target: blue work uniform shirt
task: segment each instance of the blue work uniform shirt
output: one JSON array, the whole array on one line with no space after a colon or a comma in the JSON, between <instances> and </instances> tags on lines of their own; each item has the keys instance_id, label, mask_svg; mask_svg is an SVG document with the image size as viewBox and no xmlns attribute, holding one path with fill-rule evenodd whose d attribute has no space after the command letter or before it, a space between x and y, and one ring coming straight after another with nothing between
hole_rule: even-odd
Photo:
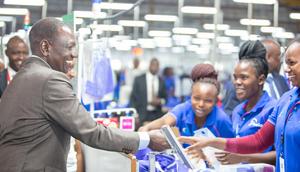
<instances>
[{"instance_id":1,"label":"blue work uniform shirt","mask_svg":"<svg viewBox=\"0 0 300 172\"><path fill-rule=\"evenodd\" d=\"M191 100L187 100L187 101L176 106L172 109L170 113L175 117L176 121L176 125L179 129L181 135L184 136L193 136L195 131L199 129L196 124L195 121L195 113L192 108ZM217 137L231 138L235 136L234 135L232 128L232 124L229 118L225 113L223 110L216 106L215 105L210 113L209 113L203 126L203 128L207 128Z\"/></svg>"},{"instance_id":2,"label":"blue work uniform shirt","mask_svg":"<svg viewBox=\"0 0 300 172\"><path fill-rule=\"evenodd\" d=\"M235 131L235 137L241 137L253 134L257 132L263 125L268 119L272 112L276 104L277 103L275 99L271 98L265 90L262 95L254 107L248 112L246 111L246 107L248 103L248 100L243 101L243 102L234 108L232 115L233 130Z\"/></svg>"},{"instance_id":3,"label":"blue work uniform shirt","mask_svg":"<svg viewBox=\"0 0 300 172\"><path fill-rule=\"evenodd\" d=\"M275 127L275 137L276 159L276 172L280 172L280 168L279 159L281 155L284 160L285 172L292 171L300 171L299 154L300 156L300 98L299 93L300 91L298 87L287 92L280 98L278 103L274 111L270 116L268 121L272 123Z\"/></svg>"}]
</instances>

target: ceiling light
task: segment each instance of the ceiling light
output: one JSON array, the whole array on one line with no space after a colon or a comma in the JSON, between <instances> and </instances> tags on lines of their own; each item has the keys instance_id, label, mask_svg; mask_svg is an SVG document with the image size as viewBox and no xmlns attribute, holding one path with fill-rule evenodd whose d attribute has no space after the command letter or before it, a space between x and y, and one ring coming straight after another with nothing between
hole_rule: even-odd
<instances>
[{"instance_id":1,"label":"ceiling light","mask_svg":"<svg viewBox=\"0 0 300 172\"><path fill-rule=\"evenodd\" d=\"M120 10L130 10L128 9L132 8L133 4L127 3L115 3L101 2L99 6L100 6L101 9L105 9Z\"/></svg>"},{"instance_id":2,"label":"ceiling light","mask_svg":"<svg viewBox=\"0 0 300 172\"><path fill-rule=\"evenodd\" d=\"M157 47L161 47L165 48L172 47L172 39L169 37L155 37L154 40Z\"/></svg>"},{"instance_id":3,"label":"ceiling light","mask_svg":"<svg viewBox=\"0 0 300 172\"><path fill-rule=\"evenodd\" d=\"M102 31L106 31L119 32L123 30L123 27L119 25L106 25L100 24L102 25L96 25L96 28L94 29L98 30L98 29Z\"/></svg>"},{"instance_id":4,"label":"ceiling light","mask_svg":"<svg viewBox=\"0 0 300 172\"><path fill-rule=\"evenodd\" d=\"M292 19L299 20L300 20L300 13L290 13L289 17Z\"/></svg>"},{"instance_id":5,"label":"ceiling light","mask_svg":"<svg viewBox=\"0 0 300 172\"><path fill-rule=\"evenodd\" d=\"M127 27L145 27L147 23L145 21L131 20L119 20L118 23L119 25Z\"/></svg>"},{"instance_id":6,"label":"ceiling light","mask_svg":"<svg viewBox=\"0 0 300 172\"><path fill-rule=\"evenodd\" d=\"M155 46L156 48L155 43L153 39L148 39L142 38L137 40L141 47L142 48L155 48Z\"/></svg>"},{"instance_id":7,"label":"ceiling light","mask_svg":"<svg viewBox=\"0 0 300 172\"><path fill-rule=\"evenodd\" d=\"M271 25L271 22L269 20L259 19L241 19L240 22L242 25L246 25L259 26L267 26Z\"/></svg>"},{"instance_id":8,"label":"ceiling light","mask_svg":"<svg viewBox=\"0 0 300 172\"><path fill-rule=\"evenodd\" d=\"M157 15L149 14L144 16L145 20L150 21L161 21L170 22L174 22L178 20L178 17L174 15Z\"/></svg>"},{"instance_id":9,"label":"ceiling light","mask_svg":"<svg viewBox=\"0 0 300 172\"><path fill-rule=\"evenodd\" d=\"M230 26L225 24L217 24L217 30L226 30L230 28ZM204 24L203 27L205 30L215 30L215 24Z\"/></svg>"},{"instance_id":10,"label":"ceiling light","mask_svg":"<svg viewBox=\"0 0 300 172\"><path fill-rule=\"evenodd\" d=\"M208 32L198 32L197 35L198 38L204 38L213 39L215 35L214 33Z\"/></svg>"},{"instance_id":11,"label":"ceiling light","mask_svg":"<svg viewBox=\"0 0 300 172\"><path fill-rule=\"evenodd\" d=\"M266 33L280 32L284 32L284 29L280 27L261 27L260 30L261 32Z\"/></svg>"},{"instance_id":12,"label":"ceiling light","mask_svg":"<svg viewBox=\"0 0 300 172\"><path fill-rule=\"evenodd\" d=\"M217 36L217 40L216 38L217 42L222 43L229 43L233 42L232 38L223 36L219 36L218 38Z\"/></svg>"},{"instance_id":13,"label":"ceiling light","mask_svg":"<svg viewBox=\"0 0 300 172\"><path fill-rule=\"evenodd\" d=\"M137 40L123 40L122 43L129 46L137 46L138 44Z\"/></svg>"},{"instance_id":14,"label":"ceiling light","mask_svg":"<svg viewBox=\"0 0 300 172\"><path fill-rule=\"evenodd\" d=\"M272 36L277 38L290 39L294 39L295 38L295 34L291 32L275 32L275 34L274 32Z\"/></svg>"},{"instance_id":15,"label":"ceiling light","mask_svg":"<svg viewBox=\"0 0 300 172\"><path fill-rule=\"evenodd\" d=\"M180 27L176 27L172 29L172 32L175 34L183 34L192 35L197 33L198 31L198 29L196 28L190 28Z\"/></svg>"},{"instance_id":16,"label":"ceiling light","mask_svg":"<svg viewBox=\"0 0 300 172\"><path fill-rule=\"evenodd\" d=\"M210 44L210 40L209 39L199 38L193 38L192 41L193 44L198 44L205 45Z\"/></svg>"},{"instance_id":17,"label":"ceiling light","mask_svg":"<svg viewBox=\"0 0 300 172\"><path fill-rule=\"evenodd\" d=\"M148 35L151 37L167 37L171 36L171 32L169 31L164 31L156 30L152 30L148 32Z\"/></svg>"},{"instance_id":18,"label":"ceiling light","mask_svg":"<svg viewBox=\"0 0 300 172\"><path fill-rule=\"evenodd\" d=\"M75 17L82 18L105 18L107 15L107 13L103 12L95 12L97 13L90 11L74 11L74 13Z\"/></svg>"},{"instance_id":19,"label":"ceiling light","mask_svg":"<svg viewBox=\"0 0 300 172\"><path fill-rule=\"evenodd\" d=\"M212 7L203 7L197 6L199 7L193 6L185 6L181 8L181 12L183 13L196 14L216 14L217 12L216 8Z\"/></svg>"},{"instance_id":20,"label":"ceiling light","mask_svg":"<svg viewBox=\"0 0 300 172\"><path fill-rule=\"evenodd\" d=\"M4 4L7 5L20 5L35 6L43 6L45 4L45 0L4 0Z\"/></svg>"},{"instance_id":21,"label":"ceiling light","mask_svg":"<svg viewBox=\"0 0 300 172\"><path fill-rule=\"evenodd\" d=\"M7 16L0 16L0 21L2 21L9 22L14 21L15 17Z\"/></svg>"},{"instance_id":22,"label":"ceiling light","mask_svg":"<svg viewBox=\"0 0 300 172\"><path fill-rule=\"evenodd\" d=\"M0 14L3 15L25 15L29 13L28 9L22 8L0 8Z\"/></svg>"},{"instance_id":23,"label":"ceiling light","mask_svg":"<svg viewBox=\"0 0 300 172\"><path fill-rule=\"evenodd\" d=\"M186 47L187 51L189 51L196 52L199 47L198 45L189 45Z\"/></svg>"},{"instance_id":24,"label":"ceiling light","mask_svg":"<svg viewBox=\"0 0 300 172\"><path fill-rule=\"evenodd\" d=\"M237 36L248 35L248 31L244 30L225 30L225 35L230 36Z\"/></svg>"},{"instance_id":25,"label":"ceiling light","mask_svg":"<svg viewBox=\"0 0 300 172\"><path fill-rule=\"evenodd\" d=\"M240 37L240 39L245 41L249 40L253 41L257 40L261 40L261 37L260 36L255 34L250 34L252 35L244 35Z\"/></svg>"},{"instance_id":26,"label":"ceiling light","mask_svg":"<svg viewBox=\"0 0 300 172\"><path fill-rule=\"evenodd\" d=\"M246 3L261 4L269 4L269 5L277 3L276 2L276 0L232 0L235 2L242 3Z\"/></svg>"}]
</instances>

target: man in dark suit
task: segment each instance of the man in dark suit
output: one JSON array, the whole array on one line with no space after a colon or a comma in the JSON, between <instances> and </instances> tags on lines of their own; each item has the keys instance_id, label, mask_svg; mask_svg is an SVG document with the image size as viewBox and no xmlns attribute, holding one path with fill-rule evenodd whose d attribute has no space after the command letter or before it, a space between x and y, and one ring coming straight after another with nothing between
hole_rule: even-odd
<instances>
[{"instance_id":1,"label":"man in dark suit","mask_svg":"<svg viewBox=\"0 0 300 172\"><path fill-rule=\"evenodd\" d=\"M159 118L163 115L162 109L162 105L164 105L165 104L167 95L164 83L162 79L158 75L159 67L159 63L158 59L154 58L150 60L149 71L142 75L135 78L130 98L130 105L135 108L136 108L137 112L139 115L139 119L140 125L142 125L146 122L149 122Z\"/></svg>"},{"instance_id":2,"label":"man in dark suit","mask_svg":"<svg viewBox=\"0 0 300 172\"><path fill-rule=\"evenodd\" d=\"M280 49L280 45L276 42L275 41L270 39L267 39L262 41L262 42L266 49L267 50L266 59L268 63L269 71L269 73L264 86L264 90L266 90L270 96L276 99L279 99L285 92L289 90L289 87L285 79L282 75L279 74L281 65L281 61L280 56L281 54Z\"/></svg>"},{"instance_id":3,"label":"man in dark suit","mask_svg":"<svg viewBox=\"0 0 300 172\"><path fill-rule=\"evenodd\" d=\"M22 63L25 59L27 59L29 52L27 44L24 41L24 40L17 36L14 36L9 40L7 44L7 48L5 52L9 60L8 68L4 69L1 73L0 71L0 99L6 87L10 82L18 71L19 70Z\"/></svg>"},{"instance_id":4,"label":"man in dark suit","mask_svg":"<svg viewBox=\"0 0 300 172\"><path fill-rule=\"evenodd\" d=\"M96 123L80 103L73 91L67 73L68 75L72 68L71 62L76 56L76 48L75 38L70 28L65 25L60 21L54 18L45 18L34 24L29 34L30 44L33 56L27 59L22 65L19 71L4 92L0 105L0 171L11 172L25 172L42 171L61 172L66 171L66 161L69 149L70 136L71 136L90 146L95 148L128 153L147 147L148 144L151 149L161 150L161 144L165 149L167 144L164 138L158 133L125 132L115 128L107 128Z\"/></svg>"}]
</instances>

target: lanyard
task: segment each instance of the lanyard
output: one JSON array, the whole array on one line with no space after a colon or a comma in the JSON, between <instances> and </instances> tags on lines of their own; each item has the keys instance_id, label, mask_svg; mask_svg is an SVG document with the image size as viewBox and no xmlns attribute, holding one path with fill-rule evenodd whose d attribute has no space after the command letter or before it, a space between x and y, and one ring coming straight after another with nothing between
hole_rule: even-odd
<instances>
[{"instance_id":1,"label":"lanyard","mask_svg":"<svg viewBox=\"0 0 300 172\"><path fill-rule=\"evenodd\" d=\"M300 101L299 98L296 98L294 102L289 105L286 117L285 118L283 129L281 133L281 138L280 136L281 144L281 152L280 156L283 157L284 149L284 138L286 126L288 121L291 117L296 106L299 105L300 105Z\"/></svg>"}]
</instances>

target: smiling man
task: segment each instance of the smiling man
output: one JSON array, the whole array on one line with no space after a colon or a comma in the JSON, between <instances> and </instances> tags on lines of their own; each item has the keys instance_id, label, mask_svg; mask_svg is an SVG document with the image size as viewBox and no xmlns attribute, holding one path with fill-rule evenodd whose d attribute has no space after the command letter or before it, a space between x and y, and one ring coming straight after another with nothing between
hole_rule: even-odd
<instances>
[{"instance_id":1,"label":"smiling man","mask_svg":"<svg viewBox=\"0 0 300 172\"><path fill-rule=\"evenodd\" d=\"M5 53L9 60L9 63L7 68L3 70L0 74L0 99L4 91L7 86L11 81L15 75L19 70L22 63L25 59L27 59L29 52L28 47L24 41L24 40L17 36L11 37L7 44L7 48L5 52Z\"/></svg>"},{"instance_id":2,"label":"smiling man","mask_svg":"<svg viewBox=\"0 0 300 172\"><path fill-rule=\"evenodd\" d=\"M30 44L33 56L29 58L23 63L22 67L3 95L0 105L0 155L5 155L0 157L0 165L1 171L10 172L19 172L46 171L57 172L66 171L66 160L69 149L71 136L92 147L100 149L129 153L145 148L149 145L149 147L155 150L161 150L168 147L166 140L157 132L126 132L118 129L108 128L98 124L91 118L89 113L83 108L73 91L67 74L69 73L72 68L71 61L77 56L76 51L76 44L74 36L71 30L59 20L52 18L45 18L34 24L29 34Z\"/></svg>"}]
</instances>

